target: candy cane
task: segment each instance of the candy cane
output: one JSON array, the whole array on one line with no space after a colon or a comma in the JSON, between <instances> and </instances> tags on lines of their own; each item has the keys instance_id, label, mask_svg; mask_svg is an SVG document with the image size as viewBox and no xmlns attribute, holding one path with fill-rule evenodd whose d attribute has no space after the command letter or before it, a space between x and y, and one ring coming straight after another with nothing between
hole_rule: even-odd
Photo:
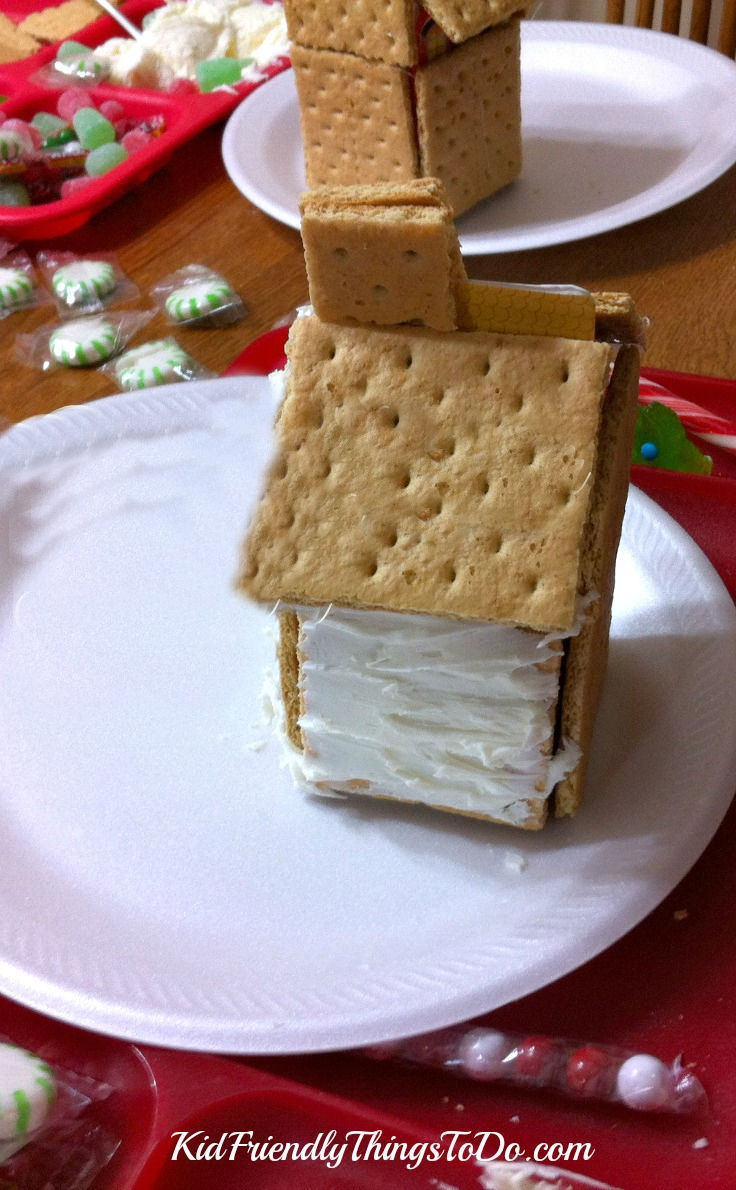
<instances>
[{"instance_id":1,"label":"candy cane","mask_svg":"<svg viewBox=\"0 0 736 1190\"><path fill-rule=\"evenodd\" d=\"M736 453L736 424L716 415L689 401L674 394L663 386L653 381L641 378L639 389L639 401L643 406L656 402L666 406L676 413L687 430L702 439L725 450Z\"/></svg>"}]
</instances>

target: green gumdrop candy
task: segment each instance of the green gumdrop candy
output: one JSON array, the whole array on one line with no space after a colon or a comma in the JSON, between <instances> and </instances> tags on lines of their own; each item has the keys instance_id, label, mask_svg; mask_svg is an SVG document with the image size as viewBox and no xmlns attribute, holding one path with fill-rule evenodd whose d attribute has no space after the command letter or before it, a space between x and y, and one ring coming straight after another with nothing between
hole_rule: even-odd
<instances>
[{"instance_id":1,"label":"green gumdrop candy","mask_svg":"<svg viewBox=\"0 0 736 1190\"><path fill-rule=\"evenodd\" d=\"M23 183L17 182L7 182L0 185L0 206L17 207L25 207L31 205L30 200L30 196L27 188Z\"/></svg>"},{"instance_id":2,"label":"green gumdrop candy","mask_svg":"<svg viewBox=\"0 0 736 1190\"><path fill-rule=\"evenodd\" d=\"M61 117L53 113L42 111L38 111L32 118L30 122L41 133L42 137L46 137L50 135L55 135L63 129L69 129L69 122Z\"/></svg>"},{"instance_id":3,"label":"green gumdrop candy","mask_svg":"<svg viewBox=\"0 0 736 1190\"><path fill-rule=\"evenodd\" d=\"M127 159L128 153L122 145L116 142L111 142L92 149L88 154L85 165L85 172L92 177L98 177L102 176Z\"/></svg>"},{"instance_id":4,"label":"green gumdrop candy","mask_svg":"<svg viewBox=\"0 0 736 1190\"><path fill-rule=\"evenodd\" d=\"M90 54L90 48L82 43L72 40L66 40L57 47L56 58L63 62L69 58L73 58L81 54Z\"/></svg>"},{"instance_id":5,"label":"green gumdrop candy","mask_svg":"<svg viewBox=\"0 0 736 1190\"><path fill-rule=\"evenodd\" d=\"M72 123L78 138L83 147L91 150L115 141L115 128L109 120L94 108L83 107L77 110L73 117Z\"/></svg>"},{"instance_id":6,"label":"green gumdrop candy","mask_svg":"<svg viewBox=\"0 0 736 1190\"><path fill-rule=\"evenodd\" d=\"M243 67L250 63L252 59L217 58L203 61L198 63L195 68L196 77L202 92L209 92L219 86L236 84L240 81Z\"/></svg>"},{"instance_id":7,"label":"green gumdrop candy","mask_svg":"<svg viewBox=\"0 0 736 1190\"><path fill-rule=\"evenodd\" d=\"M703 453L687 438L685 429L680 419L672 409L658 402L653 402L646 406L641 406L638 411L632 460L636 464L652 465L669 470L706 475L711 473L713 464L712 459Z\"/></svg>"},{"instance_id":8,"label":"green gumdrop candy","mask_svg":"<svg viewBox=\"0 0 736 1190\"><path fill-rule=\"evenodd\" d=\"M31 124L37 128L42 138L42 149L54 148L76 139L76 134L68 121L52 113L41 111L32 116Z\"/></svg>"}]
</instances>

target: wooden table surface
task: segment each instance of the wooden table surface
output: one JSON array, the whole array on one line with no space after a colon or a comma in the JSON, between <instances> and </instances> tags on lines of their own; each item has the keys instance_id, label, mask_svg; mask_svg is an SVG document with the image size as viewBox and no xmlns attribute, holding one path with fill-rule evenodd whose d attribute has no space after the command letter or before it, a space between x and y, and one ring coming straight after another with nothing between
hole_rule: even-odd
<instances>
[{"instance_id":1,"label":"wooden table surface","mask_svg":"<svg viewBox=\"0 0 736 1190\"><path fill-rule=\"evenodd\" d=\"M24 244L31 254L42 247L61 248L83 253L112 251L141 292L136 308L152 309L149 288L186 263L201 263L221 271L241 295L250 310L244 322L222 330L176 330L180 342L205 367L220 373L253 340L308 297L300 236L253 207L227 178L220 152L222 124L206 131L176 153L167 166L138 188L103 211L82 229L61 239ZM470 277L532 283L572 283L593 289L627 290L633 294L641 312L651 320L649 347L644 362L650 366L736 378L736 167L700 193L673 208L635 224L577 242L536 250L466 259ZM16 338L54 320L54 309L47 305L0 320L0 417L12 422L68 404L82 403L115 391L111 379L99 371L56 368L45 372L18 360ZM165 318L159 312L136 337L136 342L173 333Z\"/></svg>"}]
</instances>

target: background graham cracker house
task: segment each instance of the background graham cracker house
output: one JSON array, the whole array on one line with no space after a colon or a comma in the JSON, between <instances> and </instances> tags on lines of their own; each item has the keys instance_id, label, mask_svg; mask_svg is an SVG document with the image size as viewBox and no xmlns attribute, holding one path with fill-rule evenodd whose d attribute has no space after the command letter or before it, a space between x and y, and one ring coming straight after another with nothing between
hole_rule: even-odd
<instances>
[{"instance_id":1,"label":"background graham cracker house","mask_svg":"<svg viewBox=\"0 0 736 1190\"><path fill-rule=\"evenodd\" d=\"M284 0L300 109L308 186L403 181L428 175L441 178L456 216L512 181L521 172L520 20L525 5L518 0L428 0L425 9L412 0L343 0L327 7L316 0Z\"/></svg>"}]
</instances>

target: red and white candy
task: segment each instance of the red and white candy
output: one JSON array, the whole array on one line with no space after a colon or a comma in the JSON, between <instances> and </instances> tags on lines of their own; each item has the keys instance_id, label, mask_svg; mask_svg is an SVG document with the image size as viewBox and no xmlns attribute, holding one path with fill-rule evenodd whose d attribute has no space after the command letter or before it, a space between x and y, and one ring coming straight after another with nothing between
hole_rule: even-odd
<instances>
[{"instance_id":1,"label":"red and white candy","mask_svg":"<svg viewBox=\"0 0 736 1190\"><path fill-rule=\"evenodd\" d=\"M466 1028L461 1026L385 1044L365 1051L370 1057L387 1058L441 1070L482 1082L506 1082L517 1086L549 1089L574 1098L619 1103L638 1111L689 1113L703 1108L706 1102L704 1089L694 1073L677 1060L669 1065L652 1055L633 1053L602 1044L580 1043L537 1035L510 1034L488 1027Z\"/></svg>"},{"instance_id":2,"label":"red and white candy","mask_svg":"<svg viewBox=\"0 0 736 1190\"><path fill-rule=\"evenodd\" d=\"M641 378L639 389L639 401L643 406L656 402L666 406L678 415L686 430L707 442L729 451L736 452L736 424L708 411L684 398L677 396L663 386L646 378Z\"/></svg>"}]
</instances>

